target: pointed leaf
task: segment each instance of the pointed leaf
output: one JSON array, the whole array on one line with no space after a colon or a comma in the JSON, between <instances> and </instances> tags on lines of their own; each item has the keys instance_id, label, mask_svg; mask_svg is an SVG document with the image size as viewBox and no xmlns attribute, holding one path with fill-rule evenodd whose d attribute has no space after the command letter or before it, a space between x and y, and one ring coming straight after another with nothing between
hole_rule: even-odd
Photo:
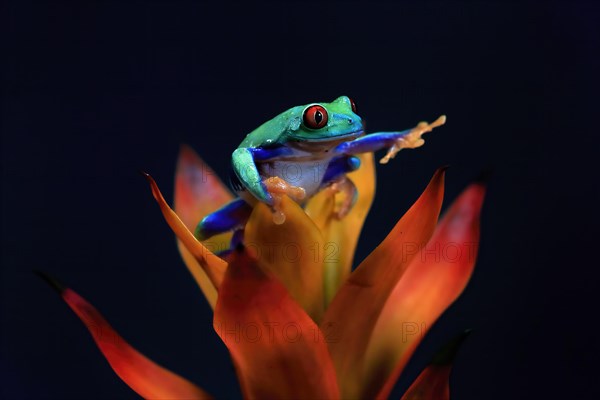
<instances>
[{"instance_id":1,"label":"pointed leaf","mask_svg":"<svg viewBox=\"0 0 600 400\"><path fill-rule=\"evenodd\" d=\"M468 334L468 331L453 340L441 349L430 364L417 378L405 393L401 400L450 400L449 385L449 380L454 357L460 345Z\"/></svg>"},{"instance_id":2,"label":"pointed leaf","mask_svg":"<svg viewBox=\"0 0 600 400\"><path fill-rule=\"evenodd\" d=\"M455 201L446 213L426 247L421 250L391 294L377 324L367 352L367 374L364 379L367 397L387 398L398 377L427 331L444 311L462 292L469 280L474 269L479 239L479 219L485 191L484 186L477 183L469 186Z\"/></svg>"},{"instance_id":3,"label":"pointed leaf","mask_svg":"<svg viewBox=\"0 0 600 400\"><path fill-rule=\"evenodd\" d=\"M208 277L213 289L218 289L219 285L223 278L227 263L215 255L196 239L173 210L167 204L155 181L149 174L144 174L151 187L152 193L160 208L166 221L178 238L186 247L197 261L197 265L186 264L188 268L201 288L206 284L203 276ZM206 293L207 298L214 292ZM216 297L216 290L214 294Z\"/></svg>"},{"instance_id":4,"label":"pointed leaf","mask_svg":"<svg viewBox=\"0 0 600 400\"><path fill-rule=\"evenodd\" d=\"M409 388L406 393L402 396L401 400L450 400L449 383L449 379L451 370L451 366L444 366L432 365L425 369L418 377Z\"/></svg>"},{"instance_id":5,"label":"pointed leaf","mask_svg":"<svg viewBox=\"0 0 600 400\"><path fill-rule=\"evenodd\" d=\"M390 294L402 276L415 254L408 251L414 246L424 245L432 235L438 218L443 196L444 170L440 169L435 174L424 192L400 220L384 240L359 266L340 289L327 311L321 325L323 331L332 332L336 335L336 339L330 342L330 348L343 398L363 398L363 370L365 366L365 352L378 319Z\"/></svg>"},{"instance_id":6,"label":"pointed leaf","mask_svg":"<svg viewBox=\"0 0 600 400\"><path fill-rule=\"evenodd\" d=\"M320 229L325 239L324 256L325 301L326 305L330 303L340 286L346 279L350 273L357 242L365 219L374 199L376 182L374 158L373 153L360 154L361 165L359 169L347 175L353 181L357 188L358 194L357 200L351 211L341 220L336 219L333 213L335 205L335 199L330 191L324 190L311 199L307 204L306 211Z\"/></svg>"},{"instance_id":7,"label":"pointed leaf","mask_svg":"<svg viewBox=\"0 0 600 400\"><path fill-rule=\"evenodd\" d=\"M261 203L257 204L253 210L245 229L245 245L254 249L261 267L275 275L287 289L290 294L315 321L319 321L322 316L324 308L323 295L323 270L322 272L324 240L318 228L297 203L285 195L280 208L286 216L285 222L277 226L273 221L273 214L267 206Z\"/></svg>"},{"instance_id":8,"label":"pointed leaf","mask_svg":"<svg viewBox=\"0 0 600 400\"><path fill-rule=\"evenodd\" d=\"M192 148L186 145L181 145L176 171L174 201L174 210L189 231L193 232L203 217L216 210L233 199L232 195L215 173L196 153ZM185 246L182 241L178 239L177 243L181 255L189 270L193 272L194 276L213 309L216 302L217 292L204 271L200 267L195 258ZM228 248L231 237L231 232L215 236L203 242L203 245L214 253Z\"/></svg>"},{"instance_id":9,"label":"pointed leaf","mask_svg":"<svg viewBox=\"0 0 600 400\"><path fill-rule=\"evenodd\" d=\"M200 220L205 216L231 201L234 198L232 194L215 173L196 153L193 149L186 145L182 145L180 149L177 166L175 180L175 187L174 206L175 210L183 222L190 231L193 231Z\"/></svg>"},{"instance_id":10,"label":"pointed leaf","mask_svg":"<svg viewBox=\"0 0 600 400\"><path fill-rule=\"evenodd\" d=\"M239 247L231 257L230 263L221 286L214 316L214 327L233 357L245 397L251 399L286 399L290 398L307 399L333 399L339 396L333 365L325 343L316 324L291 297L284 286L273 276L259 267L254 256L248 255L249 250Z\"/></svg>"},{"instance_id":11,"label":"pointed leaf","mask_svg":"<svg viewBox=\"0 0 600 400\"><path fill-rule=\"evenodd\" d=\"M141 396L148 399L207 399L212 398L207 393L189 381L153 362L128 344L110 325L95 308L71 289L64 288L50 277L39 274L58 291L63 299L87 327L98 347L116 374L132 389Z\"/></svg>"}]
</instances>

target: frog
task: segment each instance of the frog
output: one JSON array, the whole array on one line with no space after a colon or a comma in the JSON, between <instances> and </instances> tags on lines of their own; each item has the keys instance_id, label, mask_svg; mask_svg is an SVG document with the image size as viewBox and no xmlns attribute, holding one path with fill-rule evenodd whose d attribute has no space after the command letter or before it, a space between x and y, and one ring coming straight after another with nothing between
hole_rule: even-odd
<instances>
[{"instance_id":1,"label":"frog","mask_svg":"<svg viewBox=\"0 0 600 400\"><path fill-rule=\"evenodd\" d=\"M413 128L400 131L366 133L364 121L358 114L355 102L349 96L341 96L329 103L319 102L292 107L264 123L248 134L233 152L231 158L230 186L237 197L226 205L206 216L198 224L193 235L201 242L221 233L233 231L232 246L241 241L244 227L256 203L264 203L272 210L274 224L285 223L285 215L281 207L283 198L287 196L304 208L308 200L323 190L328 189L343 196L334 217L341 220L350 212L358 196L358 190L347 174L360 168L360 154L387 149L385 156L379 162L386 165L400 150L421 147L424 143L422 135L445 123L447 118L444 114L431 123L421 122Z\"/></svg>"}]
</instances>

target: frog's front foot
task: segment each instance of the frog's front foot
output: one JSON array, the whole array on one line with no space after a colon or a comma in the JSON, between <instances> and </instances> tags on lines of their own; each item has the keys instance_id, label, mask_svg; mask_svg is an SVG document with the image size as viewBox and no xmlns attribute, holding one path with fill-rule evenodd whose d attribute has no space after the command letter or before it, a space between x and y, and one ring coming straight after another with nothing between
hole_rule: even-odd
<instances>
[{"instance_id":1,"label":"frog's front foot","mask_svg":"<svg viewBox=\"0 0 600 400\"><path fill-rule=\"evenodd\" d=\"M446 116L442 115L436 120L430 124L426 122L420 122L416 127L412 129L405 135L399 138L389 149L387 153L380 161L381 164L387 164L400 150L408 148L411 149L421 147L425 142L421 136L426 133L432 131L433 129L442 125L446 122Z\"/></svg>"},{"instance_id":2,"label":"frog's front foot","mask_svg":"<svg viewBox=\"0 0 600 400\"><path fill-rule=\"evenodd\" d=\"M289 196L293 201L300 202L306 197L305 189L301 187L291 185L283 179L278 177L270 177L264 181L267 190L271 195L273 199L272 209L273 211L273 222L278 225L283 224L286 218L281 208L281 205L284 195Z\"/></svg>"}]
</instances>

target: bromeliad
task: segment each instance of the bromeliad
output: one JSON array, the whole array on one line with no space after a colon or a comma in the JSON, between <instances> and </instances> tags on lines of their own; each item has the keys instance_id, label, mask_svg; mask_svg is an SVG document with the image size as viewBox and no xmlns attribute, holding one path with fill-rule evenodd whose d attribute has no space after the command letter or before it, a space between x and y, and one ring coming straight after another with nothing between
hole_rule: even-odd
<instances>
[{"instance_id":1,"label":"bromeliad","mask_svg":"<svg viewBox=\"0 0 600 400\"><path fill-rule=\"evenodd\" d=\"M375 167L372 151L388 147L384 162L402 148L421 146L423 133L444 122L443 118L404 132L364 135L353 102L345 96L331 102L292 108L251 133L234 153L235 190L243 199L235 199L218 177L189 147L182 146L176 176L174 210L169 207L152 177L146 176L165 219L177 237L183 259L214 311L213 327L231 353L245 398L290 398L357 399L386 398L421 339L445 309L461 294L473 271L479 235L479 216L485 191L482 182L472 183L450 207L438 223L444 188L444 168L437 171L423 193L402 217L381 244L352 272L354 249L375 193ZM145 398L194 399L211 397L196 385L152 362L125 342L90 304L72 291L49 280L88 328L112 368L132 389ZM403 399L448 399L449 354L455 352L457 340L411 386ZM314 162L322 167L317 181L282 179L281 175L297 162L301 173L314 175Z\"/></svg>"}]
</instances>

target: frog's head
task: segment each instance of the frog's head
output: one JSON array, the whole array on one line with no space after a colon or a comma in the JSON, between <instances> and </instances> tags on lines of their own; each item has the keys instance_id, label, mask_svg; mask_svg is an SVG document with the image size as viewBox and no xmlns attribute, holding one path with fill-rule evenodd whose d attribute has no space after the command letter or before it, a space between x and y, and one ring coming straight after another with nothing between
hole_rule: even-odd
<instances>
[{"instance_id":1,"label":"frog's head","mask_svg":"<svg viewBox=\"0 0 600 400\"><path fill-rule=\"evenodd\" d=\"M330 103L312 103L307 105L295 107L287 111L287 119L288 123L286 131L286 135L289 141L310 142L323 142L335 140L350 140L363 134L363 123L361 119L356 113L356 107L353 101L347 96L342 96Z\"/></svg>"}]
</instances>

